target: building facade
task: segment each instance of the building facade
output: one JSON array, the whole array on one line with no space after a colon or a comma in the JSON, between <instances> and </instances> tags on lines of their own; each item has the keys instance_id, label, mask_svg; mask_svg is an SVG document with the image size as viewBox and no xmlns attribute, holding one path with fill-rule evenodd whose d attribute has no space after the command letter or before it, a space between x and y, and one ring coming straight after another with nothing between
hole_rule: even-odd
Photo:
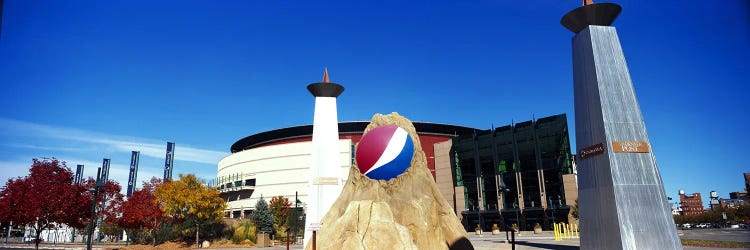
<instances>
[{"instance_id":1,"label":"building facade","mask_svg":"<svg viewBox=\"0 0 750 250\"><path fill-rule=\"evenodd\" d=\"M574 170L574 161L570 151L570 146L566 115L562 114L491 129L460 135L435 147L436 167L436 175L439 188L461 218L467 230L478 226L488 231L494 223L500 226L516 224L523 230L531 230L537 222L546 229L550 229L553 222L575 222L570 213L577 197L577 186Z\"/></svg>"},{"instance_id":2,"label":"building facade","mask_svg":"<svg viewBox=\"0 0 750 250\"><path fill-rule=\"evenodd\" d=\"M691 195L685 195L684 190L680 190L679 194L680 198L680 203L682 215L694 215L703 214L704 210L702 199L700 193L694 193Z\"/></svg>"}]
</instances>

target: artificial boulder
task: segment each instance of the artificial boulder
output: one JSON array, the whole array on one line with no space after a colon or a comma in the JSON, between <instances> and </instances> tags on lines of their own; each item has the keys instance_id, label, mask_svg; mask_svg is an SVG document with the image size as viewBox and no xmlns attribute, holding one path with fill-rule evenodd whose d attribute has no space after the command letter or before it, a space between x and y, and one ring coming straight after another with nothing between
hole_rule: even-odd
<instances>
[{"instance_id":1,"label":"artificial boulder","mask_svg":"<svg viewBox=\"0 0 750 250\"><path fill-rule=\"evenodd\" d=\"M373 128L384 125L396 125L408 131L414 145L414 154L410 165L404 173L390 180L373 180L362 174L356 165L351 166L349 176L339 197L322 220L322 228L317 232L316 249L473 249L468 240L467 234L450 205L442 196L427 166L426 158L413 124L407 119L396 113L388 115L375 114L365 130L365 134ZM307 244L306 249L312 249L312 240Z\"/></svg>"}]
</instances>

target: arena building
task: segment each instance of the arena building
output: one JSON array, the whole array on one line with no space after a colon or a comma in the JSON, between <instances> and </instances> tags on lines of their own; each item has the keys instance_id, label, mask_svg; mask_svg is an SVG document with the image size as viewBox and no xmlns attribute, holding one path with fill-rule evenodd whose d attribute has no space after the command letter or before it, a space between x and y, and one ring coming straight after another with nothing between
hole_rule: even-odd
<instances>
[{"instance_id":1,"label":"arena building","mask_svg":"<svg viewBox=\"0 0 750 250\"><path fill-rule=\"evenodd\" d=\"M231 147L232 154L219 161L217 178L209 183L220 191L222 198L228 201L226 216L230 218L242 218L248 216L259 199L263 196L266 201L275 196L283 196L294 202L296 192L303 208L307 200L308 177L310 165L310 156L312 149L312 125L305 125L279 129L263 132L246 137L234 143ZM457 135L472 133L476 129L462 126L420 122L413 122L418 133L422 148L425 152L428 162L428 166L434 177L435 173L434 144L441 142L449 141ZM369 122L363 121L339 123L339 144L341 176L345 181L348 177L349 169L354 161L354 147L361 139L365 129Z\"/></svg>"},{"instance_id":2,"label":"arena building","mask_svg":"<svg viewBox=\"0 0 750 250\"><path fill-rule=\"evenodd\" d=\"M571 153L566 114L561 114L485 130L461 126L420 122L413 122L428 162L428 166L442 195L449 202L467 230L472 230L478 225L488 232L493 224L504 225L516 224L525 231L538 223L548 230L553 222L576 222L569 214L577 196L577 188L574 157ZM266 201L275 196L283 196L294 202L296 192L302 207L306 205L313 125L305 125L262 132L241 139L231 146L232 154L222 159L218 165L217 179L211 182L228 202L226 218L242 218L248 216L259 199L263 197ZM369 122L339 122L339 141L340 177L347 180L350 168L354 163L355 145L359 142Z\"/></svg>"}]
</instances>

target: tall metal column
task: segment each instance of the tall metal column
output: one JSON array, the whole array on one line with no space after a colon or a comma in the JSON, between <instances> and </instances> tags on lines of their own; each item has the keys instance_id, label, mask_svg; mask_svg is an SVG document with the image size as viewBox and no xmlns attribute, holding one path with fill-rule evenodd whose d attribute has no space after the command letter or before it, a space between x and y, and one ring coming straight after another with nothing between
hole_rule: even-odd
<instances>
[{"instance_id":1,"label":"tall metal column","mask_svg":"<svg viewBox=\"0 0 750 250\"><path fill-rule=\"evenodd\" d=\"M560 22L576 34L573 40L573 61L576 133L578 152L579 206L581 226L581 249L682 249L671 214L668 202L654 156L650 148L650 142L616 30L609 26L621 11L621 6L610 3L591 4L589 0L585 5L566 14Z\"/></svg>"}]
</instances>

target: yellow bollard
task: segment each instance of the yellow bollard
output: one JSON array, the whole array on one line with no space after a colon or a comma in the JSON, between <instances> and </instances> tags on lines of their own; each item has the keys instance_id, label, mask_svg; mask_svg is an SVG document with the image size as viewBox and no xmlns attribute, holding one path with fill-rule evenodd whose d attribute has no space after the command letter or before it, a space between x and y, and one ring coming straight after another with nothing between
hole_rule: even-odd
<instances>
[{"instance_id":1,"label":"yellow bollard","mask_svg":"<svg viewBox=\"0 0 750 250\"><path fill-rule=\"evenodd\" d=\"M560 240L559 235L559 230L558 223L554 223L553 225L554 235L554 239L555 241L559 241Z\"/></svg>"},{"instance_id":2,"label":"yellow bollard","mask_svg":"<svg viewBox=\"0 0 750 250\"><path fill-rule=\"evenodd\" d=\"M555 240L557 240L557 223L552 223L552 235L553 235Z\"/></svg>"},{"instance_id":3,"label":"yellow bollard","mask_svg":"<svg viewBox=\"0 0 750 250\"><path fill-rule=\"evenodd\" d=\"M572 239L573 238L572 236L572 232L571 225L569 224L565 225L567 226L568 235L568 239Z\"/></svg>"},{"instance_id":4,"label":"yellow bollard","mask_svg":"<svg viewBox=\"0 0 750 250\"><path fill-rule=\"evenodd\" d=\"M562 241L564 238L564 230L563 225L565 224L561 223L559 225L559 237Z\"/></svg>"}]
</instances>

